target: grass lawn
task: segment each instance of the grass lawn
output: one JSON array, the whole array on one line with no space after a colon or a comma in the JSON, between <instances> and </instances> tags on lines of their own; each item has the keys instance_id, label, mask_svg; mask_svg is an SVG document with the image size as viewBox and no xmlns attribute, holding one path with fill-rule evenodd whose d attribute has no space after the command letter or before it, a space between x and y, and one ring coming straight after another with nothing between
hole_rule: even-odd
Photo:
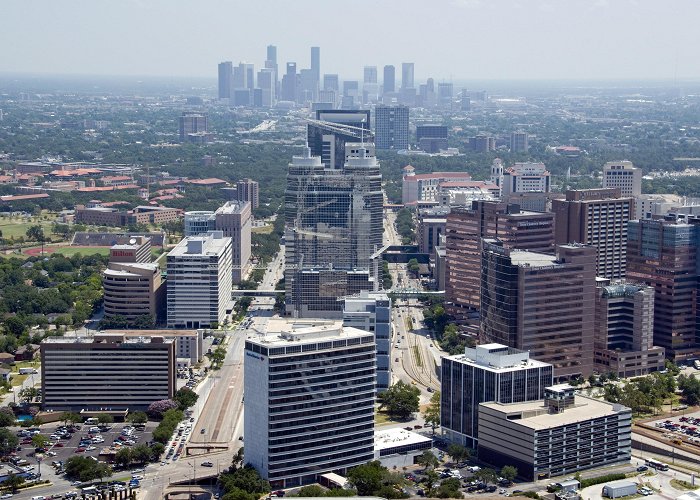
<instances>
[{"instance_id":1,"label":"grass lawn","mask_svg":"<svg viewBox=\"0 0 700 500\"><path fill-rule=\"evenodd\" d=\"M19 222L15 220L10 221L9 218L4 218L0 218L0 229L4 238L8 239L12 237L17 238L21 236L26 238L26 232L31 226L40 224L43 228L46 236L51 236L51 231L52 223L46 221L38 222Z\"/></svg>"},{"instance_id":2,"label":"grass lawn","mask_svg":"<svg viewBox=\"0 0 700 500\"><path fill-rule=\"evenodd\" d=\"M266 226L252 228L252 233L268 234L272 233L273 229L273 225L264 225Z\"/></svg>"},{"instance_id":3,"label":"grass lawn","mask_svg":"<svg viewBox=\"0 0 700 500\"><path fill-rule=\"evenodd\" d=\"M375 424L378 425L393 423L394 421L390 419L389 414L384 411L376 411L375 414Z\"/></svg>"},{"instance_id":4,"label":"grass lawn","mask_svg":"<svg viewBox=\"0 0 700 500\"><path fill-rule=\"evenodd\" d=\"M20 368L34 368L38 369L40 365L38 361L22 361L18 362L14 362L16 363L12 366L12 371L14 372L18 372Z\"/></svg>"},{"instance_id":5,"label":"grass lawn","mask_svg":"<svg viewBox=\"0 0 700 500\"><path fill-rule=\"evenodd\" d=\"M28 376L29 375L21 375L17 374L19 375L15 375L12 377L11 384L14 386L19 386L25 381Z\"/></svg>"},{"instance_id":6,"label":"grass lawn","mask_svg":"<svg viewBox=\"0 0 700 500\"><path fill-rule=\"evenodd\" d=\"M700 486L696 485L693 485L689 482L681 480L673 479L671 479L670 483L673 488L680 490L695 490L699 488L700 488Z\"/></svg>"},{"instance_id":7,"label":"grass lawn","mask_svg":"<svg viewBox=\"0 0 700 500\"><path fill-rule=\"evenodd\" d=\"M97 254L106 256L109 255L109 248L103 247L95 247L91 248L79 247L68 247L52 248L46 253L58 253L63 255L67 257L70 257L79 253L84 256Z\"/></svg>"}]
</instances>

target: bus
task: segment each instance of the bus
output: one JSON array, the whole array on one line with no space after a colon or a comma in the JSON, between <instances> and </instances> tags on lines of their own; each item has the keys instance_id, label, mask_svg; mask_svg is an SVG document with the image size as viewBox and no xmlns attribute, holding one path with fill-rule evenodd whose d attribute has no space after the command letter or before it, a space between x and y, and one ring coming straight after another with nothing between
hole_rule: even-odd
<instances>
[{"instance_id":1,"label":"bus","mask_svg":"<svg viewBox=\"0 0 700 500\"><path fill-rule=\"evenodd\" d=\"M651 458L646 460L646 465L660 471L665 471L669 470L669 466L666 464L657 460Z\"/></svg>"}]
</instances>

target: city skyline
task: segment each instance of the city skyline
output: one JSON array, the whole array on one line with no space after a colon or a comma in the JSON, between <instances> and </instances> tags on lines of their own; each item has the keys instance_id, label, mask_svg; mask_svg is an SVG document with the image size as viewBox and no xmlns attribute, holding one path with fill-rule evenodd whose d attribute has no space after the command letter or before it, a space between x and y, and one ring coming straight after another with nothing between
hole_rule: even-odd
<instances>
[{"instance_id":1,"label":"city skyline","mask_svg":"<svg viewBox=\"0 0 700 500\"><path fill-rule=\"evenodd\" d=\"M296 62L299 69L311 67L309 47L321 47L320 73L338 73L345 79L362 79L363 67L392 65L399 69L404 62L414 62L416 82L432 77L439 81L474 79L686 79L700 78L700 72L692 63L700 37L691 22L700 15L700 5L687 0L677 1L674 10L651 0L553 2L549 0L484 2L480 0L453 0L428 9L417 2L364 2L367 14L362 16L363 32L374 33L378 42L371 51L359 50L352 41L358 25L349 18L343 23L326 23L336 8L333 4L310 0L290 4L280 3L260 14L259 6L252 3L229 4L213 0L198 5L158 0L99 4L83 1L57 5L44 0L28 4L12 0L4 5L5 28L0 36L0 42L13 49L4 55L3 73L26 73L216 77L216 65L222 61L247 61L262 69L268 44L278 46L277 63ZM26 37L24 18L33 20L32 37ZM197 37L179 35L187 30L200 31Z\"/></svg>"}]
</instances>

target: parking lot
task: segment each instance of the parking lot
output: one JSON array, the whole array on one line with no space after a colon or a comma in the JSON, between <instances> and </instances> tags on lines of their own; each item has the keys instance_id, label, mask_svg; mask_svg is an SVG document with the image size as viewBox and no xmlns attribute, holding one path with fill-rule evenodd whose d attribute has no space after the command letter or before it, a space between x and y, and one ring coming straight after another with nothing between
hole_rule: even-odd
<instances>
[{"instance_id":1,"label":"parking lot","mask_svg":"<svg viewBox=\"0 0 700 500\"><path fill-rule=\"evenodd\" d=\"M688 443L700 445L700 412L693 412L688 414L680 413L672 417L663 418L655 421L646 422L646 426L655 428L663 432L662 436L672 444L679 445L682 443Z\"/></svg>"},{"instance_id":2,"label":"parking lot","mask_svg":"<svg viewBox=\"0 0 700 500\"><path fill-rule=\"evenodd\" d=\"M67 431L60 436L54 433L63 425L59 422L43 425L39 432L49 440L44 452L37 453L31 441L31 436L27 436L29 429L17 428L12 429L16 434L23 433L20 437L20 449L16 452L16 456L27 461L26 467L31 467L32 472L41 474L41 479L47 479L58 484L64 482L68 490L69 482L61 472L60 466L55 467L51 464L65 463L72 456L89 456L97 458L103 452L116 451L122 447L149 443L151 439L153 430L157 424L152 422L146 424L145 430L136 430L128 437L121 434L124 427L130 425L125 423L112 424L109 429L105 428L100 430L97 426L78 424L72 433ZM118 471L114 476L119 476Z\"/></svg>"}]
</instances>

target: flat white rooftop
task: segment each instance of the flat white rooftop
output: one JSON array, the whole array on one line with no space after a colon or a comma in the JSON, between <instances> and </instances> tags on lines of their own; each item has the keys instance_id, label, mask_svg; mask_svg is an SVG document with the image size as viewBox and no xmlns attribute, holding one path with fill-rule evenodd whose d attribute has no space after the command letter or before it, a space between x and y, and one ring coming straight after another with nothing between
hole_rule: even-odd
<instances>
[{"instance_id":1,"label":"flat white rooftop","mask_svg":"<svg viewBox=\"0 0 700 500\"><path fill-rule=\"evenodd\" d=\"M597 418L616 415L624 411L629 412L629 408L620 405L609 403L579 395L575 395L574 405L560 413L549 414L542 400L529 402L508 404L494 403L481 403L482 407L493 409L506 415L515 415L520 414L521 418L512 421L512 422L537 431L570 424L586 421Z\"/></svg>"},{"instance_id":2,"label":"flat white rooftop","mask_svg":"<svg viewBox=\"0 0 700 500\"><path fill-rule=\"evenodd\" d=\"M301 319L293 319L273 318L267 322L265 331L259 336L247 339L251 342L266 346L285 346L291 343L314 343L319 341L345 338L373 336L372 333L352 327L343 326L343 322L339 320Z\"/></svg>"},{"instance_id":3,"label":"flat white rooftop","mask_svg":"<svg viewBox=\"0 0 700 500\"><path fill-rule=\"evenodd\" d=\"M402 446L424 443L431 443L432 439L421 435L417 433L400 428L394 428L375 432L375 451Z\"/></svg>"}]
</instances>

